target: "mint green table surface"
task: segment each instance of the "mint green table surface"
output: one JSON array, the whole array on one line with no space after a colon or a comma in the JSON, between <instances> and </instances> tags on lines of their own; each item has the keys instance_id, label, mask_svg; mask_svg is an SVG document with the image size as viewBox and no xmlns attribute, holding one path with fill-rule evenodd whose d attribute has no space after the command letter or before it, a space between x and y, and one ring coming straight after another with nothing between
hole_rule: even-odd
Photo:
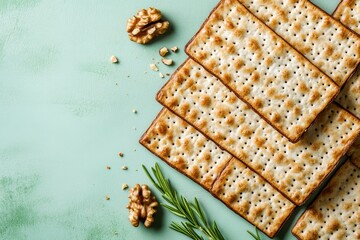
<instances>
[{"instance_id":1,"label":"mint green table surface","mask_svg":"<svg viewBox=\"0 0 360 240\"><path fill-rule=\"evenodd\" d=\"M187 239L168 228L171 220L179 220L161 208L158 213L156 226L149 229L132 227L127 219L128 213L126 208L128 192L121 189L121 184L150 183L141 169L141 164L151 167L157 161L179 192L188 197L196 196L208 211L209 217L216 220L227 239L252 239L245 230L253 230L253 226L234 213L200 187L159 160L139 144L138 140L161 108L155 100L155 94L169 77L163 79L149 69L149 64L160 59L157 51L164 46L177 46L182 50L169 56L177 63L172 68L159 64L162 73L172 73L186 58L183 47L196 31L217 2L216 0L183 0L179 1L159 0L0 0L0 239L18 240L86 239L90 240L105 239L133 240L152 239ZM147 46L142 46L129 41L125 29L127 19L140 9L151 6L161 9L174 28L166 36ZM277 239L293 239L291 228L304 209L304 207L297 210L281 231ZM315 2L329 13L335 8L337 1L319 0ZM120 64L112 64L108 61L111 55L118 56ZM123 159L117 155L119 151L125 152ZM130 167L127 171L120 170L123 165ZM131 109L137 109L138 113L134 114ZM106 195L110 196L110 201L105 200ZM105 166L112 166L110 171Z\"/></svg>"}]
</instances>

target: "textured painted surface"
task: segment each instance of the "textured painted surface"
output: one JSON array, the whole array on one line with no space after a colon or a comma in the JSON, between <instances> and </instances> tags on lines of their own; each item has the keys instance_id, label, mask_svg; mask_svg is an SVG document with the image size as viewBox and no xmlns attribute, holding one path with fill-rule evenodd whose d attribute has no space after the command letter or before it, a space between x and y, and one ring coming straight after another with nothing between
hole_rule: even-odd
<instances>
[{"instance_id":1,"label":"textured painted surface","mask_svg":"<svg viewBox=\"0 0 360 240\"><path fill-rule=\"evenodd\" d=\"M121 184L149 183L141 169L141 164L151 166L159 160L140 146L137 141L161 108L154 99L156 92L166 82L148 68L153 58L159 61L158 50L164 46L171 47L176 45L181 49L195 32L217 1L195 1L187 0L175 2L150 0L142 1L126 0L122 1L68 0L0 0L0 207L0 239L41 239L118 239L122 240L141 239L185 239L168 228L169 221L177 219L164 211L160 211L157 224L151 229L131 227L127 220L127 191L121 191ZM216 219L228 239L251 239L245 231L253 229L251 225L233 213L195 184L160 162L166 174L171 177L175 186L186 196L198 196L200 201L205 203L211 217ZM145 47L129 41L124 30L126 20L140 8L150 6L159 7L174 26L172 31L165 37ZM171 73L187 56L181 51L171 55L177 65L172 67L159 66L163 73ZM294 223L295 215L280 233L278 239L293 239L289 229ZM316 1L328 11L334 9L337 1ZM108 63L111 55L119 56L120 63L116 65ZM116 154L122 150L126 155L121 160ZM120 170L123 165L129 166L128 172ZM133 108L138 109L138 114L131 113ZM110 195L110 201L105 201L105 195ZM106 170L107 165L111 166L112 170Z\"/></svg>"}]
</instances>

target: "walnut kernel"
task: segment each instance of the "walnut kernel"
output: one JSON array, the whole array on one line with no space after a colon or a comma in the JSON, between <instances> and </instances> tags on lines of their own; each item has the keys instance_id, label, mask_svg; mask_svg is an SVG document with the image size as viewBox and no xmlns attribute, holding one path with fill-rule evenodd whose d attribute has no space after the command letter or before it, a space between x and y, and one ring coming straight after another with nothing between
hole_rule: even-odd
<instances>
[{"instance_id":1,"label":"walnut kernel","mask_svg":"<svg viewBox=\"0 0 360 240\"><path fill-rule=\"evenodd\" d=\"M156 213L156 209L158 205L158 203L154 195L152 195L147 185L143 185L135 184L134 188L130 189L129 200L129 204L126 206L129 210L129 221L134 227L138 227L140 220L144 221L144 226L149 228L154 221L154 214Z\"/></svg>"},{"instance_id":2,"label":"walnut kernel","mask_svg":"<svg viewBox=\"0 0 360 240\"><path fill-rule=\"evenodd\" d=\"M127 22L127 30L130 40L131 40L140 44L145 44L147 43L159 35L164 34L167 30L169 26L169 22L161 19L162 15L160 10L149 7L151 8L141 10Z\"/></svg>"}]
</instances>

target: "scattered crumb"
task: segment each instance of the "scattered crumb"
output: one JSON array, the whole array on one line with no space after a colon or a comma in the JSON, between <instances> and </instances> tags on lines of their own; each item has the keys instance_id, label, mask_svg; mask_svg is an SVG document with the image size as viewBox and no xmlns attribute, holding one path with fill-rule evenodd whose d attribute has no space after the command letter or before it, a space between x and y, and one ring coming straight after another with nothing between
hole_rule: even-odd
<instances>
[{"instance_id":1,"label":"scattered crumb","mask_svg":"<svg viewBox=\"0 0 360 240\"><path fill-rule=\"evenodd\" d=\"M133 151L136 152L136 148L134 148Z\"/></svg>"},{"instance_id":2,"label":"scattered crumb","mask_svg":"<svg viewBox=\"0 0 360 240\"><path fill-rule=\"evenodd\" d=\"M128 170L128 167L127 166L123 166L122 169L123 170Z\"/></svg>"},{"instance_id":3,"label":"scattered crumb","mask_svg":"<svg viewBox=\"0 0 360 240\"><path fill-rule=\"evenodd\" d=\"M144 74L147 74L147 71L144 71Z\"/></svg>"},{"instance_id":4,"label":"scattered crumb","mask_svg":"<svg viewBox=\"0 0 360 240\"><path fill-rule=\"evenodd\" d=\"M107 196L105 196L105 198L108 202L110 199L110 198L107 194Z\"/></svg>"},{"instance_id":5,"label":"scattered crumb","mask_svg":"<svg viewBox=\"0 0 360 240\"><path fill-rule=\"evenodd\" d=\"M160 78L164 78L164 75L160 72L159 74Z\"/></svg>"},{"instance_id":6,"label":"scattered crumb","mask_svg":"<svg viewBox=\"0 0 360 240\"><path fill-rule=\"evenodd\" d=\"M112 168L110 166L106 166L106 169L109 170Z\"/></svg>"},{"instance_id":7,"label":"scattered crumb","mask_svg":"<svg viewBox=\"0 0 360 240\"><path fill-rule=\"evenodd\" d=\"M131 111L135 114L137 114L137 110L135 109L134 109Z\"/></svg>"},{"instance_id":8,"label":"scattered crumb","mask_svg":"<svg viewBox=\"0 0 360 240\"><path fill-rule=\"evenodd\" d=\"M176 52L178 51L178 47L176 46L175 46L171 48L171 51L175 53Z\"/></svg>"},{"instance_id":9,"label":"scattered crumb","mask_svg":"<svg viewBox=\"0 0 360 240\"><path fill-rule=\"evenodd\" d=\"M156 64L151 64L149 65L151 70L155 71L159 71L159 70Z\"/></svg>"},{"instance_id":10,"label":"scattered crumb","mask_svg":"<svg viewBox=\"0 0 360 240\"><path fill-rule=\"evenodd\" d=\"M170 74L168 73L166 73L166 76L170 76Z\"/></svg>"},{"instance_id":11,"label":"scattered crumb","mask_svg":"<svg viewBox=\"0 0 360 240\"><path fill-rule=\"evenodd\" d=\"M118 231L117 233L115 230L114 235L118 235Z\"/></svg>"},{"instance_id":12,"label":"scattered crumb","mask_svg":"<svg viewBox=\"0 0 360 240\"><path fill-rule=\"evenodd\" d=\"M171 59L162 58L162 63L168 66L171 66L173 64L173 60Z\"/></svg>"},{"instance_id":13,"label":"scattered crumb","mask_svg":"<svg viewBox=\"0 0 360 240\"><path fill-rule=\"evenodd\" d=\"M115 56L111 56L110 61L113 63L118 63L118 58Z\"/></svg>"},{"instance_id":14,"label":"scattered crumb","mask_svg":"<svg viewBox=\"0 0 360 240\"><path fill-rule=\"evenodd\" d=\"M124 156L123 152L120 152L117 154L121 157L123 157Z\"/></svg>"},{"instance_id":15,"label":"scattered crumb","mask_svg":"<svg viewBox=\"0 0 360 240\"><path fill-rule=\"evenodd\" d=\"M130 75L128 75L127 78L130 78Z\"/></svg>"},{"instance_id":16,"label":"scattered crumb","mask_svg":"<svg viewBox=\"0 0 360 240\"><path fill-rule=\"evenodd\" d=\"M122 183L122 190L125 190L129 187L128 184L124 183L123 185Z\"/></svg>"},{"instance_id":17,"label":"scattered crumb","mask_svg":"<svg viewBox=\"0 0 360 240\"><path fill-rule=\"evenodd\" d=\"M137 128L136 127L133 128L136 132Z\"/></svg>"},{"instance_id":18,"label":"scattered crumb","mask_svg":"<svg viewBox=\"0 0 360 240\"><path fill-rule=\"evenodd\" d=\"M159 55L162 57L166 56L169 52L168 48L164 47L159 50Z\"/></svg>"}]
</instances>

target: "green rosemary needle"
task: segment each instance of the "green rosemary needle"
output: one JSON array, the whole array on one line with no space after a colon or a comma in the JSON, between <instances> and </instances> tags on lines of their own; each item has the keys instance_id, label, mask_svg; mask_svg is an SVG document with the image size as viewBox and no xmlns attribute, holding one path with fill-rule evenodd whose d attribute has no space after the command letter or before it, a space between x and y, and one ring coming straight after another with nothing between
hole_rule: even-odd
<instances>
[{"instance_id":1,"label":"green rosemary needle","mask_svg":"<svg viewBox=\"0 0 360 240\"><path fill-rule=\"evenodd\" d=\"M146 174L157 189L161 192L162 196L167 203L168 204L161 203L161 205L167 209L172 213L177 216L186 220L187 221L178 223L174 222L171 223L170 228L178 232L183 234L192 239L197 240L204 240L203 236L199 235L195 230L199 230L203 234L210 240L225 240L216 223L217 222L210 223L206 217L204 212L197 199L195 197L194 202L190 202L185 198L183 196L179 196L177 192L172 187L169 180L165 178L158 164L156 162L155 168L151 168L154 178L151 175L145 166L143 164L142 166Z\"/></svg>"}]
</instances>

